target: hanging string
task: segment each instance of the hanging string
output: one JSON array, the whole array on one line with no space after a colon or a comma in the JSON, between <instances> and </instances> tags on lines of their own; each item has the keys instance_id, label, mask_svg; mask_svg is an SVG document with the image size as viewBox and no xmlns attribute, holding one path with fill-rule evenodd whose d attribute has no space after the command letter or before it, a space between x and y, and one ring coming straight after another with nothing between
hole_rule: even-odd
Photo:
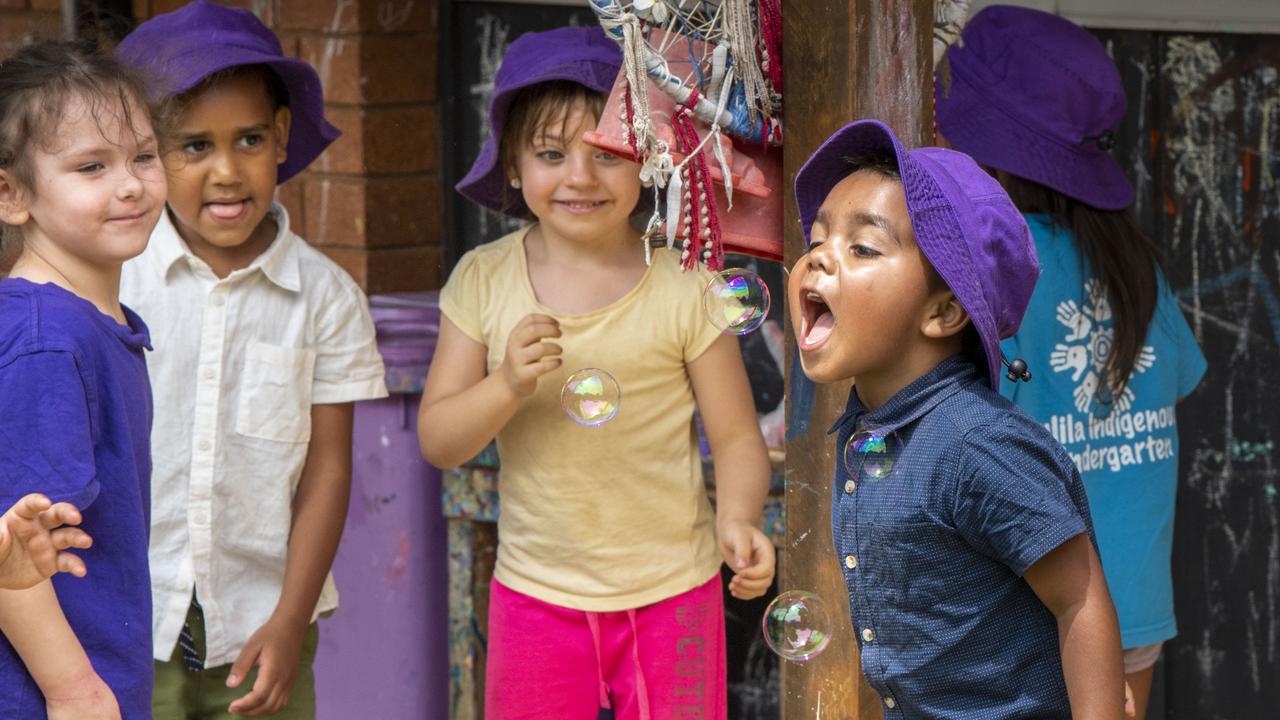
<instances>
[{"instance_id":1,"label":"hanging string","mask_svg":"<svg viewBox=\"0 0 1280 720\"><path fill-rule=\"evenodd\" d=\"M774 93L780 96L783 91L782 50L782 22L780 0L759 0L759 20L761 43L761 68L767 76Z\"/></svg>"},{"instance_id":2,"label":"hanging string","mask_svg":"<svg viewBox=\"0 0 1280 720\"><path fill-rule=\"evenodd\" d=\"M687 174L687 184L684 192L685 204L688 210L684 228L685 246L682 256L682 265L686 271L696 268L700 260L709 270L716 271L723 269L723 251L721 241L721 230L715 205L714 185L705 153L701 152L701 146L706 140L699 140L692 118L692 108L697 102L698 93L695 88L688 100L676 108L673 114L673 124L679 149L690 154L682 165Z\"/></svg>"},{"instance_id":3,"label":"hanging string","mask_svg":"<svg viewBox=\"0 0 1280 720\"><path fill-rule=\"evenodd\" d=\"M769 87L766 83L759 64L756 62L757 44L754 19L752 15L751 0L723 0L726 14L726 21L724 30L729 42L739 77L742 81L750 119L753 124L757 121L760 114L772 115L772 99Z\"/></svg>"}]
</instances>

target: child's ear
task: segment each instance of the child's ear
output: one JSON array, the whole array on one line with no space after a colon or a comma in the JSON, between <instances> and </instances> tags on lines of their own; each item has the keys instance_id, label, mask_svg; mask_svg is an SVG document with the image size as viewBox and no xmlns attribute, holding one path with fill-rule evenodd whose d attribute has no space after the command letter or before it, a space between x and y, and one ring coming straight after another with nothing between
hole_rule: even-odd
<instances>
[{"instance_id":1,"label":"child's ear","mask_svg":"<svg viewBox=\"0 0 1280 720\"><path fill-rule=\"evenodd\" d=\"M925 307L925 312L920 331L927 337L941 339L958 335L969 323L969 316L950 289L944 289L936 292L931 295Z\"/></svg>"},{"instance_id":2,"label":"child's ear","mask_svg":"<svg viewBox=\"0 0 1280 720\"><path fill-rule=\"evenodd\" d=\"M287 148L291 124L291 112L289 108L282 106L275 111L272 129L276 136L276 144L277 164L283 163L287 158Z\"/></svg>"},{"instance_id":3,"label":"child's ear","mask_svg":"<svg viewBox=\"0 0 1280 720\"><path fill-rule=\"evenodd\" d=\"M0 222L13 226L18 226L26 223L30 218L30 214L26 206L25 194L9 171L0 169Z\"/></svg>"}]
</instances>

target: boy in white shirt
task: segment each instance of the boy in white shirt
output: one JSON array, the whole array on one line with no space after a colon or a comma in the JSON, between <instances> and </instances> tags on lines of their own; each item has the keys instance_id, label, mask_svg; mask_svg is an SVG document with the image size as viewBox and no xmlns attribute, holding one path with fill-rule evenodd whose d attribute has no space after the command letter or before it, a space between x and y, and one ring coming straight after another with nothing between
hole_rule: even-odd
<instances>
[{"instance_id":1,"label":"boy in white shirt","mask_svg":"<svg viewBox=\"0 0 1280 720\"><path fill-rule=\"evenodd\" d=\"M316 616L336 608L337 595L329 571L343 527L350 489L353 401L386 396L383 371L365 296L345 272L289 230L288 213L272 199L277 185L309 165L339 133L324 118L320 81L310 65L284 56L277 38L247 10L197 2L143 23L117 49L121 60L144 73L153 91L173 99L178 115L163 150L170 201L145 253L124 268L120 295L151 327L155 352L147 359L155 394L153 505L150 547L156 685L153 706L156 718L225 718L227 714L314 719L314 685L311 666L317 640Z\"/></svg>"}]
</instances>

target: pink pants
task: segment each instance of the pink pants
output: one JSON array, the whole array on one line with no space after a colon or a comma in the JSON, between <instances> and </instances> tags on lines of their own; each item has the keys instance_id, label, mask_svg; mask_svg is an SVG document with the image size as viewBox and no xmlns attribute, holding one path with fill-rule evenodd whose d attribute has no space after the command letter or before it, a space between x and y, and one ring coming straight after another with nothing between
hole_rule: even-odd
<instances>
[{"instance_id":1,"label":"pink pants","mask_svg":"<svg viewBox=\"0 0 1280 720\"><path fill-rule=\"evenodd\" d=\"M721 582L718 575L701 586L655 604L631 610L599 613L568 609L521 594L494 580L491 585L485 707L486 720L594 720L611 717L621 720L726 720L724 612Z\"/></svg>"}]
</instances>

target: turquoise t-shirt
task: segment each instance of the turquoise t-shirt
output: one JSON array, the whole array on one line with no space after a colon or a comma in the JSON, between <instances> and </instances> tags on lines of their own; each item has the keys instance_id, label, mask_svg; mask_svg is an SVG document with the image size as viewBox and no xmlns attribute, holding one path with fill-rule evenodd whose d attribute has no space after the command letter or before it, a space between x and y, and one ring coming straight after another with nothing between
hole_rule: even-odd
<instances>
[{"instance_id":1,"label":"turquoise t-shirt","mask_svg":"<svg viewBox=\"0 0 1280 720\"><path fill-rule=\"evenodd\" d=\"M1108 301L1089 274L1070 230L1052 224L1046 215L1027 215L1042 270L1018 334L1001 344L1005 357L1025 359L1034 375L1031 383L1002 382L1001 392L1047 428L1073 458L1083 477L1110 592L1118 612L1124 648L1133 648L1166 640L1176 635L1171 574L1171 557L1177 471L1178 439L1174 405L1197 386L1207 363L1163 276L1159 280L1159 301L1142 350L1123 394L1103 404L1095 391L1115 332Z\"/></svg>"}]
</instances>

